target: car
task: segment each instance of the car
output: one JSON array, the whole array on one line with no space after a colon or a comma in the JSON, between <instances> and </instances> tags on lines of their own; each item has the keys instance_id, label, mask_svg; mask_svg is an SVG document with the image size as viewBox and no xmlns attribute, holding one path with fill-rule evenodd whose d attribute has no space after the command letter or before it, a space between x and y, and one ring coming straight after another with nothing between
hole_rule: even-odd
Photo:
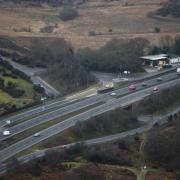
<instances>
[{"instance_id":1,"label":"car","mask_svg":"<svg viewBox=\"0 0 180 180\"><path fill-rule=\"evenodd\" d=\"M11 134L9 130L5 130L4 132L3 130L3 136L9 136Z\"/></svg>"},{"instance_id":2,"label":"car","mask_svg":"<svg viewBox=\"0 0 180 180\"><path fill-rule=\"evenodd\" d=\"M68 145L63 145L60 147L64 149L68 148Z\"/></svg>"},{"instance_id":3,"label":"car","mask_svg":"<svg viewBox=\"0 0 180 180\"><path fill-rule=\"evenodd\" d=\"M162 78L158 77L160 78L157 78L157 81L162 81Z\"/></svg>"},{"instance_id":4,"label":"car","mask_svg":"<svg viewBox=\"0 0 180 180\"><path fill-rule=\"evenodd\" d=\"M32 136L36 137L40 137L40 133L36 133Z\"/></svg>"},{"instance_id":5,"label":"car","mask_svg":"<svg viewBox=\"0 0 180 180\"><path fill-rule=\"evenodd\" d=\"M12 123L11 122L10 120L6 120L6 124L8 125Z\"/></svg>"},{"instance_id":6,"label":"car","mask_svg":"<svg viewBox=\"0 0 180 180\"><path fill-rule=\"evenodd\" d=\"M147 86L147 85L144 81L142 84L143 87Z\"/></svg>"},{"instance_id":7,"label":"car","mask_svg":"<svg viewBox=\"0 0 180 180\"><path fill-rule=\"evenodd\" d=\"M158 91L159 89L156 85L153 89L154 92Z\"/></svg>"},{"instance_id":8,"label":"car","mask_svg":"<svg viewBox=\"0 0 180 180\"><path fill-rule=\"evenodd\" d=\"M46 107L45 109L45 106L42 106L41 109L43 111L45 111Z\"/></svg>"},{"instance_id":9,"label":"car","mask_svg":"<svg viewBox=\"0 0 180 180\"><path fill-rule=\"evenodd\" d=\"M179 76L180 74L180 67L179 69L178 67L176 71Z\"/></svg>"},{"instance_id":10,"label":"car","mask_svg":"<svg viewBox=\"0 0 180 180\"><path fill-rule=\"evenodd\" d=\"M129 91L135 91L136 89L136 85L134 84L132 84L128 87Z\"/></svg>"},{"instance_id":11,"label":"car","mask_svg":"<svg viewBox=\"0 0 180 180\"><path fill-rule=\"evenodd\" d=\"M117 94L114 92L109 95L113 96L116 96Z\"/></svg>"}]
</instances>

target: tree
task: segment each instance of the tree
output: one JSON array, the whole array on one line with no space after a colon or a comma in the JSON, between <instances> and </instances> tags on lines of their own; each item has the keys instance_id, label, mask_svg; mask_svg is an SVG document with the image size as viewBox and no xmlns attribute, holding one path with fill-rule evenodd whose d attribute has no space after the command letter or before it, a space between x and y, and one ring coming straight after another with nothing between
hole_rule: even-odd
<instances>
[{"instance_id":1,"label":"tree","mask_svg":"<svg viewBox=\"0 0 180 180\"><path fill-rule=\"evenodd\" d=\"M69 6L64 8L63 8L59 15L60 19L64 21L72 20L73 19L78 16L78 11L76 9Z\"/></svg>"},{"instance_id":2,"label":"tree","mask_svg":"<svg viewBox=\"0 0 180 180\"><path fill-rule=\"evenodd\" d=\"M180 138L179 140L180 133L179 128L180 130L180 124L178 123L176 123L176 128L172 128L171 130L166 131L158 130L153 132L148 138L145 144L144 149L146 160L152 164L155 165L169 169L178 170L180 170L180 163L179 159L180 149Z\"/></svg>"},{"instance_id":3,"label":"tree","mask_svg":"<svg viewBox=\"0 0 180 180\"><path fill-rule=\"evenodd\" d=\"M0 89L4 89L5 85L4 87L4 79L2 78L0 78Z\"/></svg>"},{"instance_id":4,"label":"tree","mask_svg":"<svg viewBox=\"0 0 180 180\"><path fill-rule=\"evenodd\" d=\"M114 72L118 72L120 71L120 67L123 67L121 71L128 70L134 72L143 71L139 57L143 55L145 50L149 47L149 43L146 39L142 38L134 38L136 39L127 40L117 39L113 39L110 41L104 46L98 50L91 50L87 48L79 50L76 55L77 59L85 66L89 69L99 71Z\"/></svg>"}]
</instances>

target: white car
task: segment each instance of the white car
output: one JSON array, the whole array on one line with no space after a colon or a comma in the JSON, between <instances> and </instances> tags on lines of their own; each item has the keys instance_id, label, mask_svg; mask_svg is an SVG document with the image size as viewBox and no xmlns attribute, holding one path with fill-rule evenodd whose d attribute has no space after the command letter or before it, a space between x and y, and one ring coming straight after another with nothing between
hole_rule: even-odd
<instances>
[{"instance_id":1,"label":"white car","mask_svg":"<svg viewBox=\"0 0 180 180\"><path fill-rule=\"evenodd\" d=\"M40 137L40 133L36 133L32 136L36 137Z\"/></svg>"},{"instance_id":2,"label":"white car","mask_svg":"<svg viewBox=\"0 0 180 180\"><path fill-rule=\"evenodd\" d=\"M12 123L11 122L10 120L6 120L6 124L8 125Z\"/></svg>"},{"instance_id":3,"label":"white car","mask_svg":"<svg viewBox=\"0 0 180 180\"><path fill-rule=\"evenodd\" d=\"M154 92L158 91L159 89L156 85L153 89Z\"/></svg>"},{"instance_id":4,"label":"white car","mask_svg":"<svg viewBox=\"0 0 180 180\"><path fill-rule=\"evenodd\" d=\"M156 79L158 80L156 81L162 81L162 78L160 77Z\"/></svg>"},{"instance_id":5,"label":"white car","mask_svg":"<svg viewBox=\"0 0 180 180\"><path fill-rule=\"evenodd\" d=\"M3 136L9 136L11 134L9 130L5 130L4 132L3 130Z\"/></svg>"},{"instance_id":6,"label":"white car","mask_svg":"<svg viewBox=\"0 0 180 180\"><path fill-rule=\"evenodd\" d=\"M109 95L113 96L116 96L117 94L114 92Z\"/></svg>"}]
</instances>

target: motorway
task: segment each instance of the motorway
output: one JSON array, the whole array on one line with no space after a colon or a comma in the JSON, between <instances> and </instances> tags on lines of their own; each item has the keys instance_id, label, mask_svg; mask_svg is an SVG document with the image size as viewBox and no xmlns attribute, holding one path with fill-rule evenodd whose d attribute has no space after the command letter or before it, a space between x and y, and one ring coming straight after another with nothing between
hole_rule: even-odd
<instances>
[{"instance_id":1,"label":"motorway","mask_svg":"<svg viewBox=\"0 0 180 180\"><path fill-rule=\"evenodd\" d=\"M6 120L10 120L12 123L19 120L30 117L30 116L39 114L40 113L45 113L50 110L56 108L58 108L63 105L68 104L68 102L64 100L56 100L56 102L50 102L47 104L37 107L31 109L13 116L9 117L4 117L4 119L2 120L0 120L0 127L5 126L6 124ZM175 69L177 68L173 68L160 73L155 73L141 77L137 79L136 78L136 82L141 82L157 78L157 77L167 75L167 74L175 72ZM105 98L110 95L109 94L109 93L105 93L107 94L99 95L99 98ZM120 93L123 91L126 91L127 93L127 86L125 89L121 90L122 89L114 91L115 92ZM76 99L73 100L71 97L71 101L75 101ZM41 107L44 106L44 109ZM97 98L98 100L98 97L94 97ZM120 90L121 92L119 92ZM93 98L92 96L91 98Z\"/></svg>"},{"instance_id":2,"label":"motorway","mask_svg":"<svg viewBox=\"0 0 180 180\"><path fill-rule=\"evenodd\" d=\"M167 123L168 121L168 116L171 114L178 113L180 109L180 107L173 112L169 113L162 117L157 119L158 118L154 119L154 118L145 125L141 127L123 132L111 135L105 136L98 138L91 139L83 141L84 144L87 145L92 145L96 144L105 143L109 141L113 141L118 139L122 139L129 136L135 135L136 133L140 133L145 132L153 128L154 123L156 123L156 122L161 125ZM18 161L21 163L26 163L34 159L36 159L42 157L46 155L46 152L54 150L60 150L64 147L61 145L59 146L58 146L41 150L37 151L32 153L18 158ZM5 174L6 172L6 165L4 164L0 164L0 174ZM65 146L68 147L69 147L78 143L83 143L81 142L75 142L77 143L72 143Z\"/></svg>"},{"instance_id":3,"label":"motorway","mask_svg":"<svg viewBox=\"0 0 180 180\"><path fill-rule=\"evenodd\" d=\"M153 117L149 122L148 120L147 124L141 127L130 130L123 132L111 135L109 135L97 138L86 140L82 142L78 142L65 145L67 146L65 147L69 147L79 143L83 143L86 145L91 145L103 143L110 141L113 141L118 139L122 139L126 137L134 135L137 133L142 133L148 131L154 127L152 126L156 123L159 123L157 124L162 125L168 122L168 119L169 115L174 114L179 112L180 108L177 108L176 110L163 116L154 119ZM61 146L51 147L53 148L48 148L41 150L35 152L18 158L19 161L24 163L34 159L34 158L38 158L43 156L45 155L47 151L52 150L59 150L63 148L63 145L59 145Z\"/></svg>"},{"instance_id":4,"label":"motorway","mask_svg":"<svg viewBox=\"0 0 180 180\"><path fill-rule=\"evenodd\" d=\"M12 133L10 134L12 135L4 137L1 132L0 136L0 140L4 140L8 138L26 130L32 127L36 126L40 124L54 119L79 110L83 108L87 107L91 105L94 105L100 102L104 102L108 103L108 102L113 100L114 98L110 96L109 97L109 93L107 94L105 94L97 96L92 97L81 101L76 103L71 104L53 111L46 113L43 114L36 117L32 118L29 120L21 123L7 129ZM177 78L177 74L174 72L169 73L171 74L166 74L162 76L163 80L162 82L164 81L166 82L174 79ZM128 94L129 92L127 87L117 90L112 92L116 92L117 96L124 96ZM153 78L153 79L145 81L149 87L152 86L159 84L161 82L158 82L156 78ZM142 86L142 83L137 83L136 86L137 86L137 90L141 90L145 88L145 87Z\"/></svg>"},{"instance_id":5,"label":"motorway","mask_svg":"<svg viewBox=\"0 0 180 180\"><path fill-rule=\"evenodd\" d=\"M108 111L115 109L119 107L123 107L134 102L138 101L152 93L152 87L148 87L148 88L143 89L127 95L121 97L117 99L114 98L108 101L104 104L72 117L67 119L66 120L59 123L41 131L40 132L41 136L40 137L36 137L30 136L29 137L22 140L0 151L0 161L2 162L6 160L19 152L32 146L33 145L38 143L46 139L63 131L73 126L78 122L81 121L85 121L93 117ZM180 83L180 79L176 79L171 81L160 84L159 87L161 89L165 89L176 85Z\"/></svg>"}]
</instances>

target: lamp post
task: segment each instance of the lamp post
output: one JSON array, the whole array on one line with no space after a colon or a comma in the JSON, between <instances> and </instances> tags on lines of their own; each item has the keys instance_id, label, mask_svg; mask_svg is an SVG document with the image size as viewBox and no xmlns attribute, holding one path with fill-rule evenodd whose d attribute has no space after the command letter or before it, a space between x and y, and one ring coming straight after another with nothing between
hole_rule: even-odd
<instances>
[{"instance_id":1,"label":"lamp post","mask_svg":"<svg viewBox=\"0 0 180 180\"><path fill-rule=\"evenodd\" d=\"M45 110L45 106L43 105L45 104L44 101L48 98L44 97L41 97L42 105L43 103L42 110Z\"/></svg>"}]
</instances>

